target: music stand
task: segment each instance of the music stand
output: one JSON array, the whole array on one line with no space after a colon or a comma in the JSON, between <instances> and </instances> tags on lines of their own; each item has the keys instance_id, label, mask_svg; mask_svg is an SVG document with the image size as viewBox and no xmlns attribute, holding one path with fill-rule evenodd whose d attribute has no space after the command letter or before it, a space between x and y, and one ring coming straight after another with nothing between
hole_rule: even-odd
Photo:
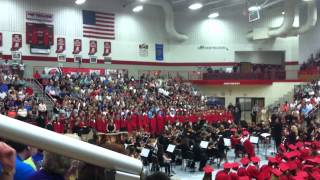
<instances>
[{"instance_id":1,"label":"music stand","mask_svg":"<svg viewBox=\"0 0 320 180\"><path fill-rule=\"evenodd\" d=\"M225 138L223 138L224 144L224 146L229 147L231 147L231 139Z\"/></svg>"},{"instance_id":2,"label":"music stand","mask_svg":"<svg viewBox=\"0 0 320 180\"><path fill-rule=\"evenodd\" d=\"M201 141L200 146L202 148L207 149L209 142L207 141Z\"/></svg>"},{"instance_id":3,"label":"music stand","mask_svg":"<svg viewBox=\"0 0 320 180\"><path fill-rule=\"evenodd\" d=\"M169 144L166 150L168 152L173 153L175 149L176 145Z\"/></svg>"},{"instance_id":4,"label":"music stand","mask_svg":"<svg viewBox=\"0 0 320 180\"><path fill-rule=\"evenodd\" d=\"M254 136L250 136L250 142L254 144L258 144L259 141L259 137Z\"/></svg>"},{"instance_id":5,"label":"music stand","mask_svg":"<svg viewBox=\"0 0 320 180\"><path fill-rule=\"evenodd\" d=\"M142 157L148 158L149 157L150 149L144 148L143 148L140 154Z\"/></svg>"}]
</instances>

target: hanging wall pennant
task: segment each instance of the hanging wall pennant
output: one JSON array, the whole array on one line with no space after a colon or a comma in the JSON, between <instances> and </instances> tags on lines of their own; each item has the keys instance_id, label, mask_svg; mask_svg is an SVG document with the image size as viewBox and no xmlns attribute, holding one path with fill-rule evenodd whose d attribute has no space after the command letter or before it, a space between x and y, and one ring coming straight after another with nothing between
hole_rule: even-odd
<instances>
[{"instance_id":1,"label":"hanging wall pennant","mask_svg":"<svg viewBox=\"0 0 320 180\"><path fill-rule=\"evenodd\" d=\"M82 43L81 39L74 39L74 47L73 54L79 54L82 50Z\"/></svg>"},{"instance_id":2,"label":"hanging wall pennant","mask_svg":"<svg viewBox=\"0 0 320 180\"><path fill-rule=\"evenodd\" d=\"M89 45L89 55L92 55L96 54L97 50L97 41L95 40L90 40Z\"/></svg>"},{"instance_id":3,"label":"hanging wall pennant","mask_svg":"<svg viewBox=\"0 0 320 180\"><path fill-rule=\"evenodd\" d=\"M20 34L12 34L12 44L11 51L18 51L22 46L22 35Z\"/></svg>"},{"instance_id":4,"label":"hanging wall pennant","mask_svg":"<svg viewBox=\"0 0 320 180\"><path fill-rule=\"evenodd\" d=\"M111 42L104 42L104 51L103 56L109 56L111 53Z\"/></svg>"},{"instance_id":5,"label":"hanging wall pennant","mask_svg":"<svg viewBox=\"0 0 320 180\"><path fill-rule=\"evenodd\" d=\"M3 41L3 36L1 32L0 33L0 47L2 47Z\"/></svg>"},{"instance_id":6,"label":"hanging wall pennant","mask_svg":"<svg viewBox=\"0 0 320 180\"><path fill-rule=\"evenodd\" d=\"M63 53L65 50L65 45L66 47L65 42L65 38L57 38L57 46L56 53Z\"/></svg>"}]
</instances>

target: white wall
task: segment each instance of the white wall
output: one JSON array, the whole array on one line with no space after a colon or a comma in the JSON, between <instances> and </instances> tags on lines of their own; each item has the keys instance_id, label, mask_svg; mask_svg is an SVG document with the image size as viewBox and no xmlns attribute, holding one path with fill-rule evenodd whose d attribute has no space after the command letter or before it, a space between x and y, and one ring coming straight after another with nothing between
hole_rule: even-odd
<instances>
[{"instance_id":1,"label":"white wall","mask_svg":"<svg viewBox=\"0 0 320 180\"><path fill-rule=\"evenodd\" d=\"M122 7L122 0L110 0L106 1L96 0L91 0L82 6L76 6L72 0L67 1L65 0L0 0L0 32L3 32L5 45L1 50L6 54L10 54L11 38L12 33L17 32L22 34L24 43L22 51L24 55L29 55L29 49L25 43L25 11L31 11L46 12L54 14L54 23L55 37L61 36L66 37L67 42L67 57L72 57L73 43L74 38L83 38L83 58L88 58L88 49L89 39L82 37L82 18L81 9L108 12L112 12L116 14L116 40L112 42L112 57L114 60L147 61L154 62L155 57L154 46L155 43L165 43L165 49L164 57L166 62L222 62L226 61L231 62L235 62L235 51L279 50L286 51L285 61L294 61L298 59L298 38L294 37L288 38L279 38L275 40L268 40L251 42L246 39L245 34L253 27L258 27L267 25L275 26L281 24L281 16L274 17L275 13L281 14L279 9L272 10L267 8L262 16L262 20L258 23L248 23L247 17L241 14L245 7L243 6L221 10L219 19L209 20L207 17L209 11L194 12L184 11L176 13L176 27L179 32L187 34L190 39L182 43L174 42L167 39L164 29L164 20L162 10L156 7L150 6L145 7L144 11L138 14L133 14L130 9ZM140 57L138 47L142 43L149 43L149 56L145 57ZM226 47L229 49L202 50L197 49L200 45ZM98 40L98 58L102 58L103 45L103 41ZM55 57L55 46L52 46L52 52L49 56Z\"/></svg>"},{"instance_id":2,"label":"white wall","mask_svg":"<svg viewBox=\"0 0 320 180\"><path fill-rule=\"evenodd\" d=\"M312 29L308 32L304 34L300 35L299 40L299 51L300 55L299 59L300 63L304 62L305 61L309 58L311 54L315 54L314 55L320 51L320 28L320 22L319 24L320 18L320 1L315 1L317 2L318 12L318 21L315 28ZM304 16L303 16L304 18L306 17Z\"/></svg>"},{"instance_id":3,"label":"white wall","mask_svg":"<svg viewBox=\"0 0 320 180\"><path fill-rule=\"evenodd\" d=\"M223 97L225 98L225 101L226 105L230 103L235 104L236 98L239 97L250 97L265 98L265 106L273 105L272 104L291 91L293 91L294 86L302 83L290 83L276 82L278 83L273 83L273 85L267 86L255 86L257 85L249 86L251 85L245 86L197 86L202 93L208 96Z\"/></svg>"},{"instance_id":4,"label":"white wall","mask_svg":"<svg viewBox=\"0 0 320 180\"><path fill-rule=\"evenodd\" d=\"M285 52L283 51L237 51L239 52L235 52L235 61L238 62L249 62L255 64L283 64L284 60Z\"/></svg>"}]
</instances>

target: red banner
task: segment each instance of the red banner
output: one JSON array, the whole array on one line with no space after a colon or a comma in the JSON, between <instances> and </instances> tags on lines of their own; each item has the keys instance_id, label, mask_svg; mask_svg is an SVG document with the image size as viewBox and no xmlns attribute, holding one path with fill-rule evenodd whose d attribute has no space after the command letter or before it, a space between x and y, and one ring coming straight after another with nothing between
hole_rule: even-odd
<instances>
[{"instance_id":1,"label":"red banner","mask_svg":"<svg viewBox=\"0 0 320 180\"><path fill-rule=\"evenodd\" d=\"M97 50L97 41L95 40L90 40L89 45L89 55L92 55L96 54Z\"/></svg>"},{"instance_id":2,"label":"red banner","mask_svg":"<svg viewBox=\"0 0 320 180\"><path fill-rule=\"evenodd\" d=\"M83 73L90 74L95 73L101 75L105 75L105 69L99 68L72 68L62 67L61 70L63 74L70 73L68 74L77 73Z\"/></svg>"},{"instance_id":3,"label":"red banner","mask_svg":"<svg viewBox=\"0 0 320 180\"><path fill-rule=\"evenodd\" d=\"M22 46L22 35L20 34L12 34L12 46L11 51L18 51Z\"/></svg>"},{"instance_id":4,"label":"red banner","mask_svg":"<svg viewBox=\"0 0 320 180\"><path fill-rule=\"evenodd\" d=\"M81 39L74 39L74 47L73 54L79 54L82 50L82 43Z\"/></svg>"},{"instance_id":5,"label":"red banner","mask_svg":"<svg viewBox=\"0 0 320 180\"><path fill-rule=\"evenodd\" d=\"M56 53L63 53L65 50L65 38L57 38L57 46Z\"/></svg>"},{"instance_id":6,"label":"red banner","mask_svg":"<svg viewBox=\"0 0 320 180\"><path fill-rule=\"evenodd\" d=\"M103 56L109 56L111 53L111 42L104 42L104 51Z\"/></svg>"},{"instance_id":7,"label":"red banner","mask_svg":"<svg viewBox=\"0 0 320 180\"><path fill-rule=\"evenodd\" d=\"M0 33L0 47L2 47L3 41L3 37L1 31Z\"/></svg>"}]
</instances>

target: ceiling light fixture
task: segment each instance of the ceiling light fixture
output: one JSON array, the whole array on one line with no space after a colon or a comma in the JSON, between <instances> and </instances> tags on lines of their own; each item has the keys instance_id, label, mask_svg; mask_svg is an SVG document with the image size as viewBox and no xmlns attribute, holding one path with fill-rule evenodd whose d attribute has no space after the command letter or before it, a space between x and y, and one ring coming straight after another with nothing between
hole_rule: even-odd
<instances>
[{"instance_id":1,"label":"ceiling light fixture","mask_svg":"<svg viewBox=\"0 0 320 180\"><path fill-rule=\"evenodd\" d=\"M219 13L217 12L213 12L215 13L210 13L212 14L208 15L208 18L212 19L215 18L219 17Z\"/></svg>"},{"instance_id":2,"label":"ceiling light fixture","mask_svg":"<svg viewBox=\"0 0 320 180\"><path fill-rule=\"evenodd\" d=\"M190 5L189 8L189 9L193 10L197 10L202 8L203 6L203 4L201 3L194 3Z\"/></svg>"},{"instance_id":3,"label":"ceiling light fixture","mask_svg":"<svg viewBox=\"0 0 320 180\"><path fill-rule=\"evenodd\" d=\"M282 15L285 15L285 11L282 11Z\"/></svg>"},{"instance_id":4,"label":"ceiling light fixture","mask_svg":"<svg viewBox=\"0 0 320 180\"><path fill-rule=\"evenodd\" d=\"M143 5L139 5L137 6L136 6L131 10L136 13L142 11L143 9Z\"/></svg>"},{"instance_id":5,"label":"ceiling light fixture","mask_svg":"<svg viewBox=\"0 0 320 180\"><path fill-rule=\"evenodd\" d=\"M248 9L248 11L257 11L261 9L261 7L259 6L250 6Z\"/></svg>"},{"instance_id":6,"label":"ceiling light fixture","mask_svg":"<svg viewBox=\"0 0 320 180\"><path fill-rule=\"evenodd\" d=\"M85 0L75 0L75 4L80 5L85 3L87 1Z\"/></svg>"}]
</instances>

